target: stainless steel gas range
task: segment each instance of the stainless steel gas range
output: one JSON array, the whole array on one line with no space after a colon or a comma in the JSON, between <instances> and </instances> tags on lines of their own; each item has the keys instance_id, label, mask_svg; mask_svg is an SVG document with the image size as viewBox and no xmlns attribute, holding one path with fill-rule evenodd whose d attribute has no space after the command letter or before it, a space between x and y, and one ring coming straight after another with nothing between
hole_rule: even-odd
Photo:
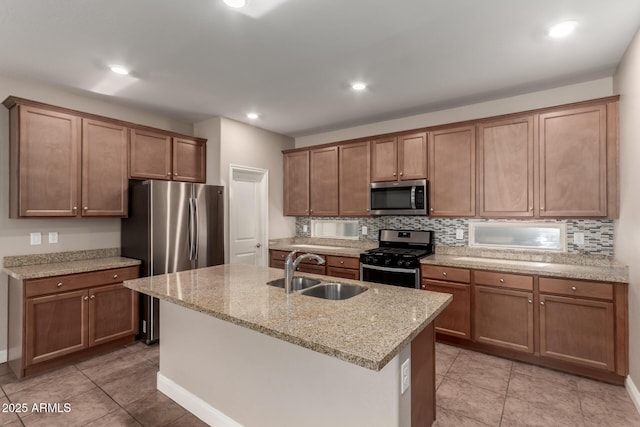
<instances>
[{"instance_id":1,"label":"stainless steel gas range","mask_svg":"<svg viewBox=\"0 0 640 427\"><path fill-rule=\"evenodd\" d=\"M379 247L367 251L360 255L360 280L411 288L420 288L420 259L434 253L433 236L433 231L390 230L386 229L379 231Z\"/></svg>"}]
</instances>

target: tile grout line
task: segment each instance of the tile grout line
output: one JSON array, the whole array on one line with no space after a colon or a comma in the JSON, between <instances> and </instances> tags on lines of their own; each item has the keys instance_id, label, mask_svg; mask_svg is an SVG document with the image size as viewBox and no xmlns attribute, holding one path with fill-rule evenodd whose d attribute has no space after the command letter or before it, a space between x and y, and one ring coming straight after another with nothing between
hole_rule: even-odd
<instances>
[{"instance_id":1,"label":"tile grout line","mask_svg":"<svg viewBox=\"0 0 640 427\"><path fill-rule=\"evenodd\" d=\"M507 382L507 390L506 388L503 404L499 425L501 426L503 422L506 404L506 400L508 395L509 388L514 367L513 361L510 362L512 362L510 367L509 378Z\"/></svg>"}]
</instances>

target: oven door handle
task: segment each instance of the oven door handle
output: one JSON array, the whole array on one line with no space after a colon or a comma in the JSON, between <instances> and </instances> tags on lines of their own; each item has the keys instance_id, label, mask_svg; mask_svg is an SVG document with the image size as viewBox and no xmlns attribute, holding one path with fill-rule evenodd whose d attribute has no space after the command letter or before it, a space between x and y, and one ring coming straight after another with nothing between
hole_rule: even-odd
<instances>
[{"instance_id":1,"label":"oven door handle","mask_svg":"<svg viewBox=\"0 0 640 427\"><path fill-rule=\"evenodd\" d=\"M366 264L362 264L362 268L365 268L375 270L391 272L411 273L415 274L418 269L408 269L392 267L387 267L375 266Z\"/></svg>"}]
</instances>

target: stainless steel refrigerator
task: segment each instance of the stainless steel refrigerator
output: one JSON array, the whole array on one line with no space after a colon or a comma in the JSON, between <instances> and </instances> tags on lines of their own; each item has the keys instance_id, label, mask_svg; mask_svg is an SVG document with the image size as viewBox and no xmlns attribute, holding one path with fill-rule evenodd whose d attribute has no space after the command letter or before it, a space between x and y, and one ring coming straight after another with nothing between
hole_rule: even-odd
<instances>
[{"instance_id":1,"label":"stainless steel refrigerator","mask_svg":"<svg viewBox=\"0 0 640 427\"><path fill-rule=\"evenodd\" d=\"M129 217L122 219L121 230L121 256L142 260L141 273L142 277L176 272L215 265L224 264L223 219L223 186L217 186L179 182L150 180L146 181L132 181L129 186ZM140 338L148 344L156 342L159 337L159 300L140 294Z\"/></svg>"}]
</instances>

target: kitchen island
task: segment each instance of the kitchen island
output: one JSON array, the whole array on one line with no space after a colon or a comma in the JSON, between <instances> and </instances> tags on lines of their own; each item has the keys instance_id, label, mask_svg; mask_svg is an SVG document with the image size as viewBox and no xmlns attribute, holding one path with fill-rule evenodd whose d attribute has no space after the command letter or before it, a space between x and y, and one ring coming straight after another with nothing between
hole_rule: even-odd
<instances>
[{"instance_id":1,"label":"kitchen island","mask_svg":"<svg viewBox=\"0 0 640 427\"><path fill-rule=\"evenodd\" d=\"M369 288L366 292L342 301L326 300L296 293L286 295L283 289L266 285L266 282L283 277L283 270L245 265L223 265L213 267L127 281L124 286L160 299L160 370L158 374L158 389L208 423L225 426L325 426L329 425L406 426L429 426L435 417L435 366L433 320L451 300L451 295L341 279L340 282L364 285ZM401 392L401 375L403 363L405 380L409 380L408 390ZM331 281L329 277L304 274Z\"/></svg>"}]
</instances>

